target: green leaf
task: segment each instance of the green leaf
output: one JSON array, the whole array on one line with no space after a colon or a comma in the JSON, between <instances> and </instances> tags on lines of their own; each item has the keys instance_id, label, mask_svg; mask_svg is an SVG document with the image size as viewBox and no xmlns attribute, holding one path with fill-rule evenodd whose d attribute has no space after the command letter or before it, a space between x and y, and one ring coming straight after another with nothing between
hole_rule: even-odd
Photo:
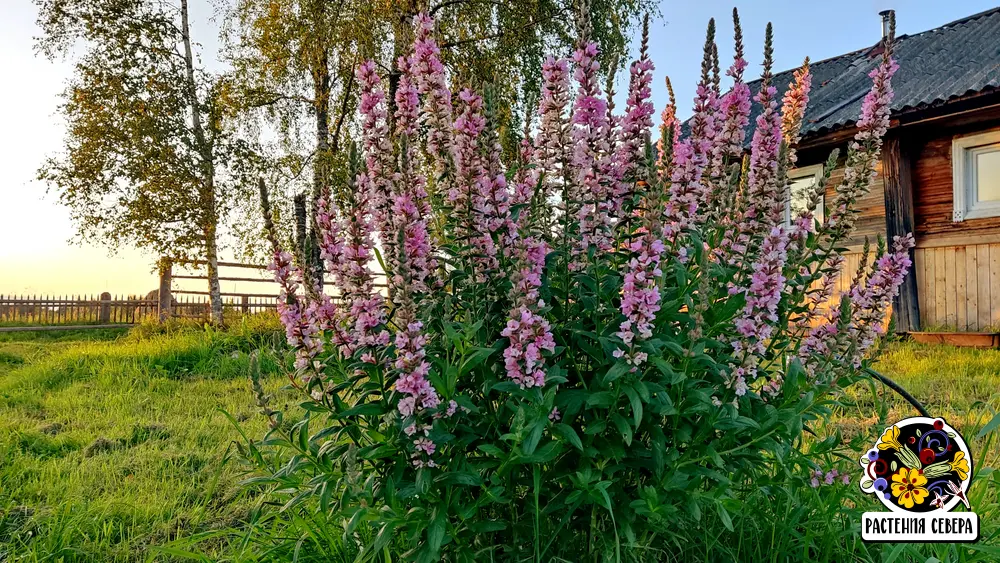
<instances>
[{"instance_id":1,"label":"green leaf","mask_svg":"<svg viewBox=\"0 0 1000 563\"><path fill-rule=\"evenodd\" d=\"M531 455L535 450L543 433L547 420L546 418L542 418L533 425L529 434L522 445L523 451L525 455Z\"/></svg>"},{"instance_id":2,"label":"green leaf","mask_svg":"<svg viewBox=\"0 0 1000 563\"><path fill-rule=\"evenodd\" d=\"M590 422L584 430L585 435L593 435L601 433L606 429L607 425L606 420L597 420Z\"/></svg>"},{"instance_id":3,"label":"green leaf","mask_svg":"<svg viewBox=\"0 0 1000 563\"><path fill-rule=\"evenodd\" d=\"M612 366L605 375L603 379L604 384L608 385L620 378L627 373L631 366L625 361L620 360L612 365Z\"/></svg>"},{"instance_id":4,"label":"green leaf","mask_svg":"<svg viewBox=\"0 0 1000 563\"><path fill-rule=\"evenodd\" d=\"M586 401L589 406L606 407L612 406L615 402L615 395L608 391L601 391L590 394Z\"/></svg>"},{"instance_id":5,"label":"green leaf","mask_svg":"<svg viewBox=\"0 0 1000 563\"><path fill-rule=\"evenodd\" d=\"M731 517L722 502L718 502L716 506L719 516L727 530L731 532L735 530L733 524Z\"/></svg>"},{"instance_id":6,"label":"green leaf","mask_svg":"<svg viewBox=\"0 0 1000 563\"><path fill-rule=\"evenodd\" d=\"M500 458L506 457L506 452L497 446L492 444L480 444L477 449L489 455Z\"/></svg>"},{"instance_id":7,"label":"green leaf","mask_svg":"<svg viewBox=\"0 0 1000 563\"><path fill-rule=\"evenodd\" d=\"M469 523L469 528L476 532L481 533L501 531L507 528L506 522L495 520L486 520L484 521L476 521L470 524Z\"/></svg>"},{"instance_id":8,"label":"green leaf","mask_svg":"<svg viewBox=\"0 0 1000 563\"><path fill-rule=\"evenodd\" d=\"M997 413L980 431L976 436L976 439L980 439L986 436L986 435L1000 427L1000 413Z\"/></svg>"},{"instance_id":9,"label":"green leaf","mask_svg":"<svg viewBox=\"0 0 1000 563\"><path fill-rule=\"evenodd\" d=\"M368 403L366 404L359 405L339 413L339 418L345 418L353 416L371 416L384 414L384 409L382 405L378 403Z\"/></svg>"},{"instance_id":10,"label":"green leaf","mask_svg":"<svg viewBox=\"0 0 1000 563\"><path fill-rule=\"evenodd\" d=\"M435 483L450 484L454 484L468 486L480 486L482 481L479 475L475 473L467 471L450 471L452 472L447 472L435 478Z\"/></svg>"},{"instance_id":11,"label":"green leaf","mask_svg":"<svg viewBox=\"0 0 1000 563\"><path fill-rule=\"evenodd\" d=\"M634 424L637 430L641 423L643 415L643 406L638 394L631 386L627 386L622 389L629 399L631 405L633 416Z\"/></svg>"},{"instance_id":12,"label":"green leaf","mask_svg":"<svg viewBox=\"0 0 1000 563\"><path fill-rule=\"evenodd\" d=\"M434 512L434 516L428 529L428 545L435 554L439 553L445 534L446 514L443 507L438 507Z\"/></svg>"},{"instance_id":13,"label":"green leaf","mask_svg":"<svg viewBox=\"0 0 1000 563\"><path fill-rule=\"evenodd\" d=\"M553 426L553 431L562 437L576 448L582 451L583 449L582 441L577 433L569 424L560 423Z\"/></svg>"},{"instance_id":14,"label":"green leaf","mask_svg":"<svg viewBox=\"0 0 1000 563\"><path fill-rule=\"evenodd\" d=\"M495 348L479 348L469 356L461 366L459 373L459 377L463 376L482 363L498 349Z\"/></svg>"},{"instance_id":15,"label":"green leaf","mask_svg":"<svg viewBox=\"0 0 1000 563\"><path fill-rule=\"evenodd\" d=\"M633 435L632 434L632 429L627 420L618 413L614 413L611 418L626 444L630 446L632 442Z\"/></svg>"}]
</instances>

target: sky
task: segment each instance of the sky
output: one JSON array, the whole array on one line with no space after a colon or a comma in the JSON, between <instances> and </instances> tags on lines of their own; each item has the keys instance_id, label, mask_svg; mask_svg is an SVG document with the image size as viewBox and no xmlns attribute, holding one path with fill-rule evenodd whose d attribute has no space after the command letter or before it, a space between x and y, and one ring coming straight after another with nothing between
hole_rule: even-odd
<instances>
[{"instance_id":1,"label":"sky","mask_svg":"<svg viewBox=\"0 0 1000 563\"><path fill-rule=\"evenodd\" d=\"M27 0L4 0L4 17L0 19L0 76L7 78L0 92L0 243L0 295L14 293L54 294L111 292L118 294L145 293L158 286L152 267L157 257L127 248L110 257L107 248L91 245L74 245L69 242L75 231L68 212L35 176L44 159L60 152L64 128L58 113L59 96L73 68L68 62L50 62L34 52L34 38L37 34L35 6ZM669 75L676 91L681 117L689 116L699 71L706 24L713 16L717 21L721 67L727 67L732 57L731 9L735 5L740 11L749 66L748 79L760 70L764 30L768 21L774 22L776 71L797 67L806 55L816 61L875 44L881 36L880 10L896 9L898 34L914 34L993 7L999 0L839 0L832 2L778 0L705 0L689 1L663 0L660 15L651 22L651 54L656 67L653 92L657 116L668 98L662 76ZM210 16L208 0L192 1L192 34L201 44L204 60L211 61L217 48L216 25ZM261 291L259 287L238 287L231 282L223 284L223 291Z\"/></svg>"}]
</instances>

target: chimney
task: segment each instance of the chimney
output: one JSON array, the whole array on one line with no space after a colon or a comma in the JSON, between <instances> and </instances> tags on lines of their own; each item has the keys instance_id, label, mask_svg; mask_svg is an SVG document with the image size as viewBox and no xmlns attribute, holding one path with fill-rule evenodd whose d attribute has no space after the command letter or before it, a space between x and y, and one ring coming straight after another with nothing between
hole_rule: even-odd
<instances>
[{"instance_id":1,"label":"chimney","mask_svg":"<svg viewBox=\"0 0 1000 563\"><path fill-rule=\"evenodd\" d=\"M885 40L889 36L890 32L890 28L891 22L894 18L894 10L885 10L878 13L881 17L882 31L882 39Z\"/></svg>"}]
</instances>

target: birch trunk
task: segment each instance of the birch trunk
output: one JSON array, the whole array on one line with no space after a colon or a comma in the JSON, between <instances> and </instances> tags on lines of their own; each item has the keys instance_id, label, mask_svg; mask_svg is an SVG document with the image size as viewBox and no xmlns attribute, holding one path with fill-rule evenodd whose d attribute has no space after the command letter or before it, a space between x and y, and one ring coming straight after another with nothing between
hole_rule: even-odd
<instances>
[{"instance_id":1,"label":"birch trunk","mask_svg":"<svg viewBox=\"0 0 1000 563\"><path fill-rule=\"evenodd\" d=\"M181 29L184 48L188 102L191 108L192 127L200 159L201 177L199 188L205 249L210 300L210 309L211 321L215 324L221 324L223 320L223 309L218 269L217 225L218 221L214 183L214 168L213 149L205 134L202 122L201 107L198 97L195 79L193 53L191 45L188 5L188 0L181 0Z\"/></svg>"}]
</instances>

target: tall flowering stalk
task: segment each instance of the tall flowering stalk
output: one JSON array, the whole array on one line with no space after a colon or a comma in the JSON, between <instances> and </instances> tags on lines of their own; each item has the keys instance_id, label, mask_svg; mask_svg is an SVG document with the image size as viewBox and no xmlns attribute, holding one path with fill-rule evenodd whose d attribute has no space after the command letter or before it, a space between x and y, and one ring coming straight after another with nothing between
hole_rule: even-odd
<instances>
[{"instance_id":1,"label":"tall flowering stalk","mask_svg":"<svg viewBox=\"0 0 1000 563\"><path fill-rule=\"evenodd\" d=\"M666 182L672 175L673 150L680 136L680 126L676 114L676 98L669 77L665 77L665 83L668 93L668 101L661 114L660 137L657 141L657 170L661 181Z\"/></svg>"},{"instance_id":2,"label":"tall flowering stalk","mask_svg":"<svg viewBox=\"0 0 1000 563\"><path fill-rule=\"evenodd\" d=\"M400 75L395 96L396 107L395 116L395 133L400 145L398 167L393 179L397 187L395 193L408 193L419 215L425 222L430 220L431 209L426 188L426 180L423 174L418 173L420 100L418 90L413 81L409 57L400 57L398 62ZM437 265L430 261L427 266L432 270Z\"/></svg>"},{"instance_id":3,"label":"tall flowering stalk","mask_svg":"<svg viewBox=\"0 0 1000 563\"><path fill-rule=\"evenodd\" d=\"M452 95L446 80L444 66L440 59L440 49L433 35L435 22L423 12L415 18L415 40L408 64L412 77L413 83L420 95L424 97L424 110L422 114L422 124L427 130L427 149L439 174L448 168L451 156L452 112Z\"/></svg>"},{"instance_id":4,"label":"tall flowering stalk","mask_svg":"<svg viewBox=\"0 0 1000 563\"><path fill-rule=\"evenodd\" d=\"M869 191L872 179L876 176L876 167L880 158L882 139L889 126L890 102L893 96L891 78L898 69L898 65L890 58L888 49L883 62L868 74L873 80L873 88L864 98L861 117L856 124L858 131L848 148L848 156L843 179L838 186L830 215L827 217L825 226L831 239L841 240L852 228L859 212L854 205L859 198Z\"/></svg>"},{"instance_id":5,"label":"tall flowering stalk","mask_svg":"<svg viewBox=\"0 0 1000 563\"><path fill-rule=\"evenodd\" d=\"M809 66L809 60L807 56L801 68L795 71L791 82L783 97L781 113L781 125L782 137L788 148L786 159L788 168L793 168L797 160L797 156L794 148L800 139L800 133L805 112L808 102L812 79Z\"/></svg>"},{"instance_id":6,"label":"tall flowering stalk","mask_svg":"<svg viewBox=\"0 0 1000 563\"><path fill-rule=\"evenodd\" d=\"M671 240L680 232L701 222L707 200L708 190L703 176L709 163L711 149L716 133L716 120L719 108L719 101L711 83L710 74L715 28L714 20L710 20L706 40L701 79L698 85L694 105L694 114L690 120L690 134L676 144L673 156L673 168L669 192L669 199L665 211L666 224L664 228L664 236Z\"/></svg>"},{"instance_id":7,"label":"tall flowering stalk","mask_svg":"<svg viewBox=\"0 0 1000 563\"><path fill-rule=\"evenodd\" d=\"M776 89L771 83L771 67L773 60L771 24L766 30L764 67L760 90L755 98L762 110L756 121L756 127L752 138L749 171L747 187L749 204L745 212L745 223L744 232L752 236L782 221L784 212L784 203L783 193L778 185L779 152L782 138L781 131L781 116L777 108Z\"/></svg>"},{"instance_id":8,"label":"tall flowering stalk","mask_svg":"<svg viewBox=\"0 0 1000 563\"><path fill-rule=\"evenodd\" d=\"M786 260L789 241L787 232L783 226L779 225L772 228L770 232L763 240L757 260L752 264L752 273L747 287L730 290L733 292L742 292L745 298L745 303L742 313L735 321L735 327L739 337L733 340L732 345L736 353L742 354L743 362L735 371L730 383L737 396L745 394L748 388L747 379L753 380L757 374L757 362L764 355L767 343L771 337L778 320L777 312L785 282L783 272Z\"/></svg>"},{"instance_id":9,"label":"tall flowering stalk","mask_svg":"<svg viewBox=\"0 0 1000 563\"><path fill-rule=\"evenodd\" d=\"M615 187L612 214L620 219L624 202L630 199L634 194L636 182L646 180L645 152L653 122L654 107L650 100L653 65L648 53L648 30L649 23L648 18L644 19L640 58L630 66L630 82L625 114L621 121L621 126L615 160L616 175L617 183Z\"/></svg>"},{"instance_id":10,"label":"tall flowering stalk","mask_svg":"<svg viewBox=\"0 0 1000 563\"><path fill-rule=\"evenodd\" d=\"M460 240L470 238L476 232L473 213L474 200L480 178L485 174L484 163L479 150L479 139L486 126L486 120L482 113L483 103L482 97L465 88L459 95L461 111L454 121L454 132L452 144L452 156L455 168L456 181L448 193L448 199L453 210L452 220L455 225L455 234Z\"/></svg>"},{"instance_id":11,"label":"tall flowering stalk","mask_svg":"<svg viewBox=\"0 0 1000 563\"><path fill-rule=\"evenodd\" d=\"M342 353L347 357L364 348L385 346L389 340L389 334L382 327L386 320L383 296L374 291L374 275L369 266L374 259L370 199L368 192L356 189L365 173L358 173L358 182L349 182L342 213L335 213L327 206L331 196L327 191L323 197L322 213L318 214L317 222L323 243L321 250L327 269L333 275L335 286L342 292L343 306L338 308L335 323L338 331L343 333L344 341L340 343ZM353 170L357 170L358 165L356 152L352 148L351 161Z\"/></svg>"},{"instance_id":12,"label":"tall flowering stalk","mask_svg":"<svg viewBox=\"0 0 1000 563\"><path fill-rule=\"evenodd\" d=\"M278 239L272 216L272 211L266 187L261 179L259 186L264 222L264 232L272 250L272 259L267 268L272 274L279 287L279 293L277 301L277 312L285 331L287 343L296 351L295 367L300 370L320 368L315 359L323 350L323 333L324 323L332 313L332 305L329 301L321 302L322 308L305 302L305 296L297 295L303 277L301 269L293 263L292 255L283 249Z\"/></svg>"},{"instance_id":13,"label":"tall flowering stalk","mask_svg":"<svg viewBox=\"0 0 1000 563\"><path fill-rule=\"evenodd\" d=\"M820 377L822 369L835 360L857 367L867 351L884 331L885 312L896 294L912 264L909 253L915 244L911 233L901 237L895 237L891 252L881 256L876 262L871 276L854 284L849 292L851 308L849 317L845 320L841 306L833 307L824 322L813 329L801 345L798 352L809 374L814 377Z\"/></svg>"},{"instance_id":14,"label":"tall flowering stalk","mask_svg":"<svg viewBox=\"0 0 1000 563\"><path fill-rule=\"evenodd\" d=\"M569 61L548 56L542 64L542 83L537 111L540 120L539 127L529 154L524 154L523 163L531 163L534 167L518 185L518 203L528 203L533 197L538 204L531 209L538 214L537 222L545 229L553 228L555 219L552 207L548 203L560 187L566 185L569 177L571 143L570 138L570 125L567 113L570 101L569 80Z\"/></svg>"},{"instance_id":15,"label":"tall flowering stalk","mask_svg":"<svg viewBox=\"0 0 1000 563\"><path fill-rule=\"evenodd\" d=\"M653 323L660 308L660 295L658 283L662 274L660 264L664 249L664 242L658 236L658 221L653 214L647 214L644 228L637 238L627 244L631 255L627 263L623 281L620 309L625 318L619 325L619 330L616 334L626 346L626 350L618 349L615 353L616 357L624 357L633 371L647 360L647 353L641 351L640 343L652 337Z\"/></svg>"},{"instance_id":16,"label":"tall flowering stalk","mask_svg":"<svg viewBox=\"0 0 1000 563\"><path fill-rule=\"evenodd\" d=\"M607 158L611 142L603 135L610 127L607 118L607 103L601 96L598 80L597 43L582 40L572 57L575 65L574 77L577 83L577 94L571 117L573 147L572 168L576 173L573 179L574 190L566 190L569 197L564 202L566 214L579 221L580 237L574 249L573 268L582 268L583 258L591 247L607 251L611 246L610 230L611 218L606 206L608 198L608 180L600 174L605 168L603 160Z\"/></svg>"},{"instance_id":17,"label":"tall flowering stalk","mask_svg":"<svg viewBox=\"0 0 1000 563\"><path fill-rule=\"evenodd\" d=\"M749 87L743 80L743 74L748 65L744 55L744 48L742 38L742 31L737 10L733 8L735 54L733 62L725 74L733 80L731 88L721 99L719 110L721 122L712 151L712 178L719 178L727 174L726 167L730 162L739 161L743 153L745 138L751 107L751 93ZM725 194L715 193L711 195L714 204ZM718 181L715 190L721 190L723 183Z\"/></svg>"},{"instance_id":18,"label":"tall flowering stalk","mask_svg":"<svg viewBox=\"0 0 1000 563\"><path fill-rule=\"evenodd\" d=\"M359 66L356 75L361 91L359 110L363 118L361 129L365 161L365 171L359 180L359 187L368 192L371 207L372 223L377 232L386 256L394 257L396 241L391 216L394 165L392 145L390 140L385 95L373 61L366 61ZM390 271L395 267L391 257L388 263Z\"/></svg>"}]
</instances>

